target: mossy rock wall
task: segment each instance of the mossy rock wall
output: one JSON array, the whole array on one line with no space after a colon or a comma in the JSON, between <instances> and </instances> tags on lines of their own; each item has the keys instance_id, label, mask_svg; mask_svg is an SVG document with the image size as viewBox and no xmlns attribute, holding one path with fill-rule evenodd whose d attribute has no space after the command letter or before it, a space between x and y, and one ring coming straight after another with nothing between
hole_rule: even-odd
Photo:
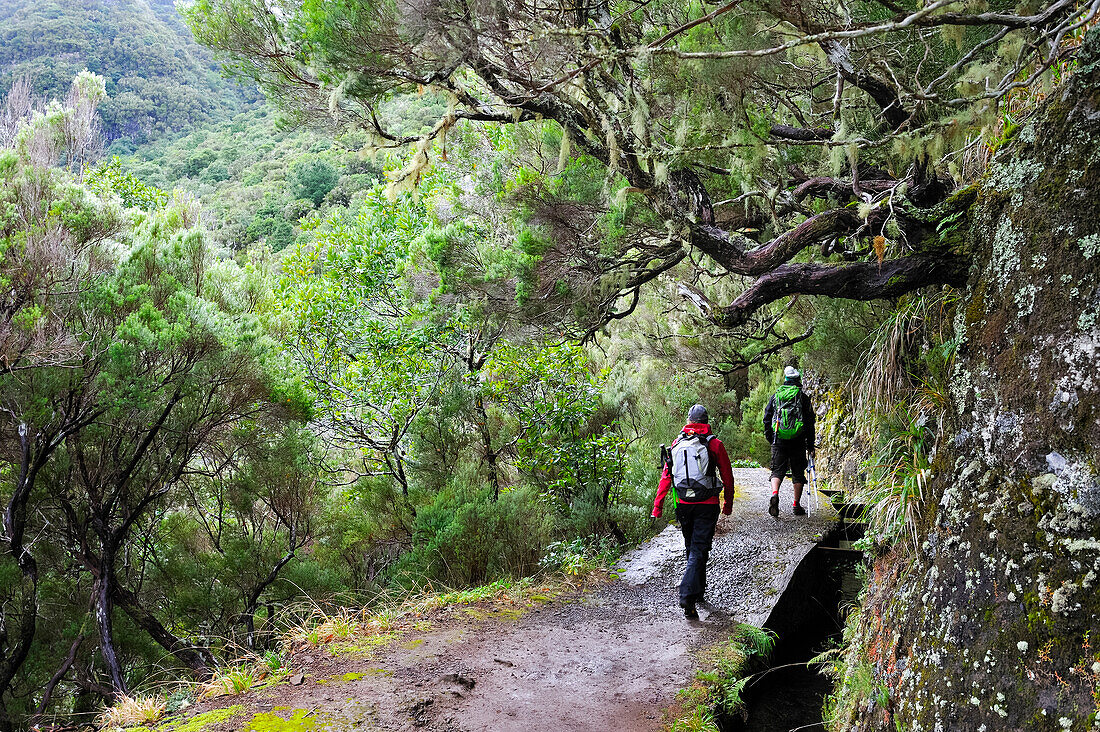
<instances>
[{"instance_id":1,"label":"mossy rock wall","mask_svg":"<svg viewBox=\"0 0 1100 732\"><path fill-rule=\"evenodd\" d=\"M816 428L818 444L827 444L829 449L821 451L816 458L820 474L828 477L828 487L853 492L857 491L866 483L867 477L864 464L871 456L870 448L860 437L857 428L857 420L842 388L826 392L819 402L824 408L823 413L818 419Z\"/></svg>"},{"instance_id":2,"label":"mossy rock wall","mask_svg":"<svg viewBox=\"0 0 1100 732\"><path fill-rule=\"evenodd\" d=\"M856 640L848 655L848 668L871 669L864 698L851 705L836 729L897 730L1096 730L1100 683L1100 280L1100 30L1093 30L1083 47L1077 74L999 151L970 213L970 242L976 258L955 326L961 342L952 381L951 443L937 457L928 499L934 503L918 550L900 548L876 563L858 619Z\"/></svg>"}]
</instances>

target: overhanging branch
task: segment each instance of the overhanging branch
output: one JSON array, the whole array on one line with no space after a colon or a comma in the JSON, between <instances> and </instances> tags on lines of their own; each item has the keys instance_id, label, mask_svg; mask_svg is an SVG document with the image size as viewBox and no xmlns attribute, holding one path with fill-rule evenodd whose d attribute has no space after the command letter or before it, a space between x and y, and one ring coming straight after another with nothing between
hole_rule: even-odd
<instances>
[{"instance_id":1,"label":"overhanging branch","mask_svg":"<svg viewBox=\"0 0 1100 732\"><path fill-rule=\"evenodd\" d=\"M765 305L792 294L824 295L830 297L865 301L897 297L908 292L934 285L950 285L958 288L965 284L970 260L961 256L925 256L907 257L884 261L881 265L871 262L836 265L804 263L784 265L761 277L729 305L709 314L715 323L724 327L734 327L744 324L752 314Z\"/></svg>"},{"instance_id":2,"label":"overhanging branch","mask_svg":"<svg viewBox=\"0 0 1100 732\"><path fill-rule=\"evenodd\" d=\"M746 252L724 231L713 226L696 225L691 228L691 244L719 263L732 273L749 276L761 276L788 261L802 250L819 242L839 236L850 235L866 224L855 208L847 207L826 211L813 216L764 245ZM744 240L744 236L736 235L739 240Z\"/></svg>"}]
</instances>

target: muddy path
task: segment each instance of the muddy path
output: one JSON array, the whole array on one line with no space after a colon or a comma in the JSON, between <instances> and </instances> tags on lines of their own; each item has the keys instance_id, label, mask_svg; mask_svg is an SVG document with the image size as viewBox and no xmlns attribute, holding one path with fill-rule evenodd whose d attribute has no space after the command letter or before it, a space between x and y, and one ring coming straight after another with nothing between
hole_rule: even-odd
<instances>
[{"instance_id":1,"label":"muddy path","mask_svg":"<svg viewBox=\"0 0 1100 732\"><path fill-rule=\"evenodd\" d=\"M561 732L608 729L632 732L660 730L663 714L680 688L690 683L696 665L694 653L725 638L732 625L742 622L762 625L799 561L834 521L825 501L807 517L791 516L789 482L784 488L779 520L766 515L769 487L764 469L735 470L738 494L731 517L721 517L709 566L707 602L699 607L700 620L686 620L677 604L676 591L683 565L683 542L675 525L621 559L618 577L591 591L559 598L524 612L494 612L454 606L411 628L388 645L363 655L298 654L293 663L304 672L297 686L286 685L223 700L219 706L239 703L241 710L216 728L263 731L267 729L428 730L434 732L473 732L483 730L553 730Z\"/></svg>"}]
</instances>

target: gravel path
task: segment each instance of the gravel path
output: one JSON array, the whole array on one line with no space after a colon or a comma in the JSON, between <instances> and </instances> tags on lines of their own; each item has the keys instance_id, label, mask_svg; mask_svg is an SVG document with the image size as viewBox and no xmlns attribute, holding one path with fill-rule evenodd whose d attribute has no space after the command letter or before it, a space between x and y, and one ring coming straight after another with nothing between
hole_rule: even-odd
<instances>
[{"instance_id":1,"label":"gravel path","mask_svg":"<svg viewBox=\"0 0 1100 732\"><path fill-rule=\"evenodd\" d=\"M590 593L551 602L516 618L474 619L457 612L416 636L406 636L370 659L319 659L299 687L282 686L247 703L248 711L272 712L286 718L309 709L310 730L427 730L435 732L532 731L576 732L609 729L619 732L651 732L661 728L663 711L673 703L677 691L690 682L696 665L694 653L725 638L733 623L762 624L799 561L835 520L825 501L805 518L790 515L790 484L785 487L780 518L774 519L765 513L770 492L765 469L735 470L738 494L731 517L721 517L708 571L709 590L698 620L688 621L678 607L676 590L683 567L683 543L678 528L671 525L653 539L622 558L620 578ZM251 730L247 724L224 728Z\"/></svg>"}]
</instances>

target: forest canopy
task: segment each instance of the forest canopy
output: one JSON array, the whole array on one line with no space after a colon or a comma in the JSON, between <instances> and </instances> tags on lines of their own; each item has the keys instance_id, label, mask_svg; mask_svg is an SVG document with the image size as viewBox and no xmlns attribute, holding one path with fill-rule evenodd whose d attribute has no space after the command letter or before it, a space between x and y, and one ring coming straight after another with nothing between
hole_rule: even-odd
<instances>
[{"instance_id":1,"label":"forest canopy","mask_svg":"<svg viewBox=\"0 0 1100 732\"><path fill-rule=\"evenodd\" d=\"M547 231L552 243L536 288L542 298L553 299L555 290L590 302L577 325L587 333L631 311L639 288L690 258L681 291L713 322L726 328L765 325L768 305L788 296L815 294L863 300L892 297L934 284L961 284L968 267L967 252L950 233L965 225L968 197L951 195L978 174L995 139L1011 132L1016 107L1058 79L1098 7L1068 0L1045 4L938 2L758 3L609 2L577 5L441 2L255 2L251 0L196 0L184 10L199 40L217 50L232 72L259 83L271 97L309 119L335 121L369 130L380 147L410 147L408 165L391 180L392 191L414 189L432 159L445 157L448 132L463 121L502 126L552 120L560 134L558 171L577 159L590 162L604 181L602 195L590 201L557 181L550 159L531 164L545 173L515 193L535 226ZM379 123L377 109L392 95L429 89L446 95L451 107L426 136L400 136ZM614 236L596 223L616 207L630 210ZM731 288L717 296L699 283L712 274L737 278Z\"/></svg>"}]
</instances>

